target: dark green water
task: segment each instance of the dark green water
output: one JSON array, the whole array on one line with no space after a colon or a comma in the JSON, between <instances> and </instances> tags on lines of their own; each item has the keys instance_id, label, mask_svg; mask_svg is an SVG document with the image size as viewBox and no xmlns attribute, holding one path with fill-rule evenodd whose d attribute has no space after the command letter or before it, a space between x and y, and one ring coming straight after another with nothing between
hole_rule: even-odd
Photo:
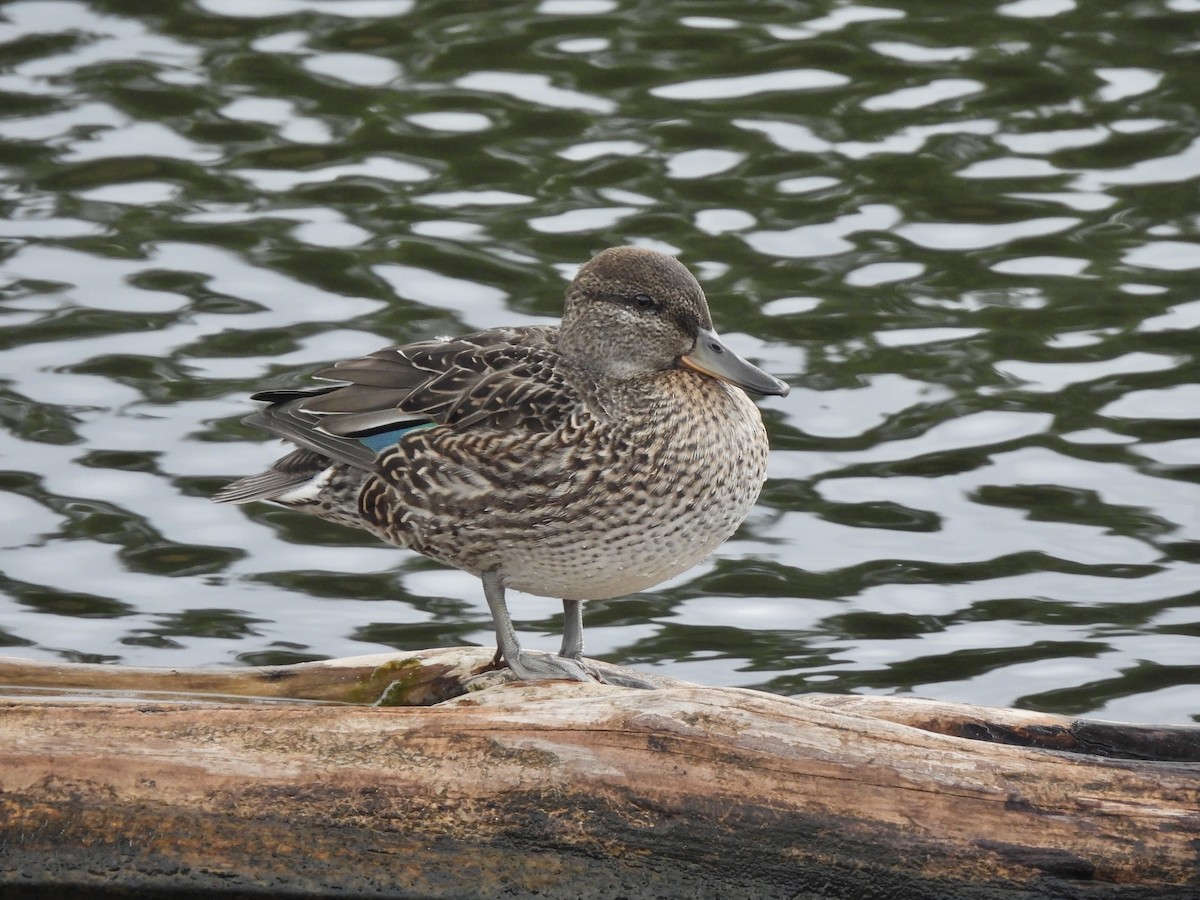
<instances>
[{"instance_id":1,"label":"dark green water","mask_svg":"<svg viewBox=\"0 0 1200 900\"><path fill-rule=\"evenodd\" d=\"M794 385L791 396L762 403L776 450L763 500L742 531L706 564L654 592L587 606L589 653L696 681L781 691L894 692L1141 721L1200 722L1200 237L1200 2L1108 4L1037 0L990 5L911 0L873 5L589 0L502 4L345 0L26 2L0 5L0 418L0 650L18 656L165 665L271 663L494 640L477 581L348 531L271 507L213 507L206 496L232 477L260 470L279 449L240 424L252 389L293 384L323 364L403 340L556 317L572 268L602 247L629 242L676 251L706 285L718 329L743 353ZM511 605L526 647L555 649L559 603L520 595Z\"/></svg>"}]
</instances>

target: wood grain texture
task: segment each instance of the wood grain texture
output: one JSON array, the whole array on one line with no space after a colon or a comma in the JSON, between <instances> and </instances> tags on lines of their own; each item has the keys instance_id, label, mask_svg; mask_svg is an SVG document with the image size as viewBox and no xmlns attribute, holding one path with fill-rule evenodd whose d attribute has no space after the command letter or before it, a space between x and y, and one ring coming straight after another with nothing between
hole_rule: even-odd
<instances>
[{"instance_id":1,"label":"wood grain texture","mask_svg":"<svg viewBox=\"0 0 1200 900\"><path fill-rule=\"evenodd\" d=\"M515 684L500 671L477 675L491 653L465 648L269 669L155 670L0 661L0 819L0 894L34 896L42 887L133 890L144 896L315 895L409 897L1200 897L1200 730L1139 728L900 698L822 696L795 698L669 682L654 692L566 682ZM437 705L363 706L394 683L391 700Z\"/></svg>"}]
</instances>

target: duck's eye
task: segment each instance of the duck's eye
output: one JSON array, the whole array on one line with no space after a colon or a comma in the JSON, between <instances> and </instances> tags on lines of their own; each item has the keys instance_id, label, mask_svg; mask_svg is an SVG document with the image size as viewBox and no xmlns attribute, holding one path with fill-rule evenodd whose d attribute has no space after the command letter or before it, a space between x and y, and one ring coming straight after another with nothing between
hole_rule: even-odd
<instances>
[{"instance_id":1,"label":"duck's eye","mask_svg":"<svg viewBox=\"0 0 1200 900\"><path fill-rule=\"evenodd\" d=\"M654 299L646 293L638 293L633 296L633 302L636 307L643 310L653 309L656 305Z\"/></svg>"}]
</instances>

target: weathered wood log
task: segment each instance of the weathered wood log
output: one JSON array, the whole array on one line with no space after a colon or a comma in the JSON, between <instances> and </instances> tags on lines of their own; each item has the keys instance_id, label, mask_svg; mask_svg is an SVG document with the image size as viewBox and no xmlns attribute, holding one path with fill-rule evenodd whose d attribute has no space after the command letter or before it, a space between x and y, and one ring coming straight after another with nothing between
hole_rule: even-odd
<instances>
[{"instance_id":1,"label":"weathered wood log","mask_svg":"<svg viewBox=\"0 0 1200 900\"><path fill-rule=\"evenodd\" d=\"M705 688L667 680L655 691L570 683L517 684L486 668L488 651L459 649L261 669L152 670L0 660L0 892L5 898L110 891L138 896L541 897L1199 897L1200 893L1200 728L1134 728L1020 712L896 698L819 696L791 699L746 690Z\"/></svg>"}]
</instances>

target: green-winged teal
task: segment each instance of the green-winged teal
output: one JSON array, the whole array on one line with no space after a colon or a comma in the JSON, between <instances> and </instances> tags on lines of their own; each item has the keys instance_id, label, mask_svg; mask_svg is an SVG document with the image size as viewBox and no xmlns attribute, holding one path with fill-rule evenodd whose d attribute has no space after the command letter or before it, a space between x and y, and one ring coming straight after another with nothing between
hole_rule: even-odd
<instances>
[{"instance_id":1,"label":"green-winged teal","mask_svg":"<svg viewBox=\"0 0 1200 900\"><path fill-rule=\"evenodd\" d=\"M222 503L267 500L358 528L481 578L503 657L518 677L592 679L582 663L582 602L644 590L696 565L735 531L755 503L764 481L769 446L760 413L744 392L785 395L787 385L737 356L715 334L703 290L689 271L672 256L625 246L604 251L585 264L569 287L561 326L495 328L457 338L429 340L386 349L321 370L315 377L336 384L300 390L270 390L252 396L269 404L246 420L298 446L266 471L234 482L213 497ZM565 625L560 656L522 652L504 601L508 587L564 600Z\"/></svg>"}]
</instances>

